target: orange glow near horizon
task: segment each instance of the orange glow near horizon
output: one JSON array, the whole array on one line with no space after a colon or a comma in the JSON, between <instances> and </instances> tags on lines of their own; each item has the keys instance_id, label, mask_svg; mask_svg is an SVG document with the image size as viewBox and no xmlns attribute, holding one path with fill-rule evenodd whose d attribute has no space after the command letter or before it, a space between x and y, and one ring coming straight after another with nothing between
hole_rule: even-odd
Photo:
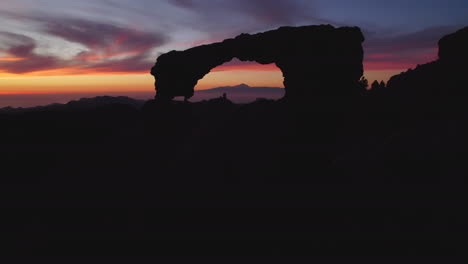
<instances>
[{"instance_id":1,"label":"orange glow near horizon","mask_svg":"<svg viewBox=\"0 0 468 264\"><path fill-rule=\"evenodd\" d=\"M115 75L141 75L149 72L149 70L146 72L140 71L142 72L124 72L114 71L110 68L102 68L98 71L95 69L86 69L80 68L69 67L65 68L62 68L38 71L21 74L2 72L0 70L0 80L5 77L16 78L42 77L58 77L81 76L94 76Z\"/></svg>"},{"instance_id":2,"label":"orange glow near horizon","mask_svg":"<svg viewBox=\"0 0 468 264\"><path fill-rule=\"evenodd\" d=\"M26 58L14 57L0 57L0 61L2 61L11 62L24 60Z\"/></svg>"},{"instance_id":3,"label":"orange glow near horizon","mask_svg":"<svg viewBox=\"0 0 468 264\"><path fill-rule=\"evenodd\" d=\"M364 76L368 81L369 82L369 86L376 80L380 82L382 80L386 82L393 76L401 73L402 72L406 71L406 69L401 69L403 70L377 70L365 71Z\"/></svg>"},{"instance_id":4,"label":"orange glow near horizon","mask_svg":"<svg viewBox=\"0 0 468 264\"><path fill-rule=\"evenodd\" d=\"M283 82L283 75L279 68L274 64L260 65L262 64L234 65L225 64L215 68L208 74L204 78L200 80L194 90L202 90L225 86L234 86L243 83L255 87L284 87Z\"/></svg>"},{"instance_id":5,"label":"orange glow near horizon","mask_svg":"<svg viewBox=\"0 0 468 264\"><path fill-rule=\"evenodd\" d=\"M87 71L83 70L82 74L77 74L76 69L69 68L59 69L30 73L22 75L18 74L0 73L0 95L20 94L81 93L100 93L123 92L154 92L154 78L149 73L143 72L138 72L124 73ZM196 87L197 90L201 90L213 88L221 86L233 86L242 83L246 83L251 86L256 86L283 87L283 79L281 71L273 64L265 65L253 64L251 65L229 65L217 67L200 81Z\"/></svg>"},{"instance_id":6,"label":"orange glow near horizon","mask_svg":"<svg viewBox=\"0 0 468 264\"><path fill-rule=\"evenodd\" d=\"M91 70L70 68L64 68L25 74L20 74L0 73L0 95L23 94L48 94L55 93L59 94L76 93L99 93L103 94L117 92L154 92L154 78L148 72L123 72L121 73ZM268 87L284 87L282 74L275 64L262 65L260 64L230 65L229 63L215 68L201 80L196 86L196 90L201 90L224 86L234 86L241 83L245 83L251 86ZM365 76L371 84L374 80L382 80L387 81L392 76L398 74L405 70L387 70L373 69L365 72Z\"/></svg>"},{"instance_id":7,"label":"orange glow near horizon","mask_svg":"<svg viewBox=\"0 0 468 264\"><path fill-rule=\"evenodd\" d=\"M154 91L154 78L149 74L133 74L129 75L84 75L62 76L39 76L9 77L0 77L1 86L0 89L0 94L37 94L60 93L88 93L127 92Z\"/></svg>"},{"instance_id":8,"label":"orange glow near horizon","mask_svg":"<svg viewBox=\"0 0 468 264\"><path fill-rule=\"evenodd\" d=\"M265 65L254 63L256 64L236 65L222 65L213 69L212 72L233 71L246 71L261 72L265 71L276 72L280 71L280 70L274 63Z\"/></svg>"}]
</instances>

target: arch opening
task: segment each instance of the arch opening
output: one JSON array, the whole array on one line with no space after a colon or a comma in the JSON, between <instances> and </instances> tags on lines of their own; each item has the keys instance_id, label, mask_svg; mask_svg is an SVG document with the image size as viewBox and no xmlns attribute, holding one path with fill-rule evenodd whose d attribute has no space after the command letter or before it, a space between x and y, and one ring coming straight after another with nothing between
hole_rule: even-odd
<instances>
[{"instance_id":1,"label":"arch opening","mask_svg":"<svg viewBox=\"0 0 468 264\"><path fill-rule=\"evenodd\" d=\"M258 99L281 99L285 94L283 73L274 63L268 64L262 64L255 62L243 62L235 58L230 61L218 66L214 68L200 80L195 87L195 95L189 100L193 102L217 98L222 97L225 93L227 98L235 103L247 103L252 102Z\"/></svg>"}]
</instances>

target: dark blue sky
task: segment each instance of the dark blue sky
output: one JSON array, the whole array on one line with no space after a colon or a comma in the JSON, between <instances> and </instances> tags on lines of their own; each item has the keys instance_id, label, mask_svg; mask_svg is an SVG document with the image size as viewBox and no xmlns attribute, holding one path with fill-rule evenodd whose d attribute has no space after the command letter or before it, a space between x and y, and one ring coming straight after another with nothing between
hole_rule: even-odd
<instances>
[{"instance_id":1,"label":"dark blue sky","mask_svg":"<svg viewBox=\"0 0 468 264\"><path fill-rule=\"evenodd\" d=\"M468 20L468 1L464 0L354 0L350 1L344 0L320 0L315 2L317 2L320 15L333 21L342 21L356 24L364 26L373 26L377 28L387 28L399 31L410 31L419 30L430 27L448 25L467 24Z\"/></svg>"}]
</instances>

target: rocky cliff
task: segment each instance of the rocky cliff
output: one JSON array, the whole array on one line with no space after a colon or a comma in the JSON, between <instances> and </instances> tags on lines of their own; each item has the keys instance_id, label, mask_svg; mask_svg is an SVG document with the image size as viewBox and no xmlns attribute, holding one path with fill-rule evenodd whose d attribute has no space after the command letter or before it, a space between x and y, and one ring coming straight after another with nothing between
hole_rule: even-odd
<instances>
[{"instance_id":1,"label":"rocky cliff","mask_svg":"<svg viewBox=\"0 0 468 264\"><path fill-rule=\"evenodd\" d=\"M382 94L402 98L409 98L414 101L414 98L433 97L439 98L442 97L450 97L454 98L462 96L468 96L468 90L466 86L468 82L468 27L464 28L439 40L439 59L435 61L422 65L417 66L416 68L392 77L388 83L386 91Z\"/></svg>"}]
</instances>

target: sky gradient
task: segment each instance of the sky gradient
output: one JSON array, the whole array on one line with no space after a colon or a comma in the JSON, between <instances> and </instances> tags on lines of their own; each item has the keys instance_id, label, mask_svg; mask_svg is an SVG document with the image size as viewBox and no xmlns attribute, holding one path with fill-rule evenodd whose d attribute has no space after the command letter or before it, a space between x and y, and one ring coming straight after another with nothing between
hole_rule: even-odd
<instances>
[{"instance_id":1,"label":"sky gradient","mask_svg":"<svg viewBox=\"0 0 468 264\"><path fill-rule=\"evenodd\" d=\"M437 42L442 36L468 25L468 1L464 0L352 0L146 0L1 0L0 8L0 96L13 94L88 93L104 94L115 92L154 92L153 79L148 73L159 54L174 50L183 50L197 45L218 41L244 33L260 32L286 25L294 26L316 24L331 24L337 26L360 26L365 36L365 76L370 80L386 80L392 75L437 58ZM282 86L282 75L274 65L261 66L254 63L242 63L235 60L215 69L200 82L197 89L246 83L252 86Z\"/></svg>"}]
</instances>

